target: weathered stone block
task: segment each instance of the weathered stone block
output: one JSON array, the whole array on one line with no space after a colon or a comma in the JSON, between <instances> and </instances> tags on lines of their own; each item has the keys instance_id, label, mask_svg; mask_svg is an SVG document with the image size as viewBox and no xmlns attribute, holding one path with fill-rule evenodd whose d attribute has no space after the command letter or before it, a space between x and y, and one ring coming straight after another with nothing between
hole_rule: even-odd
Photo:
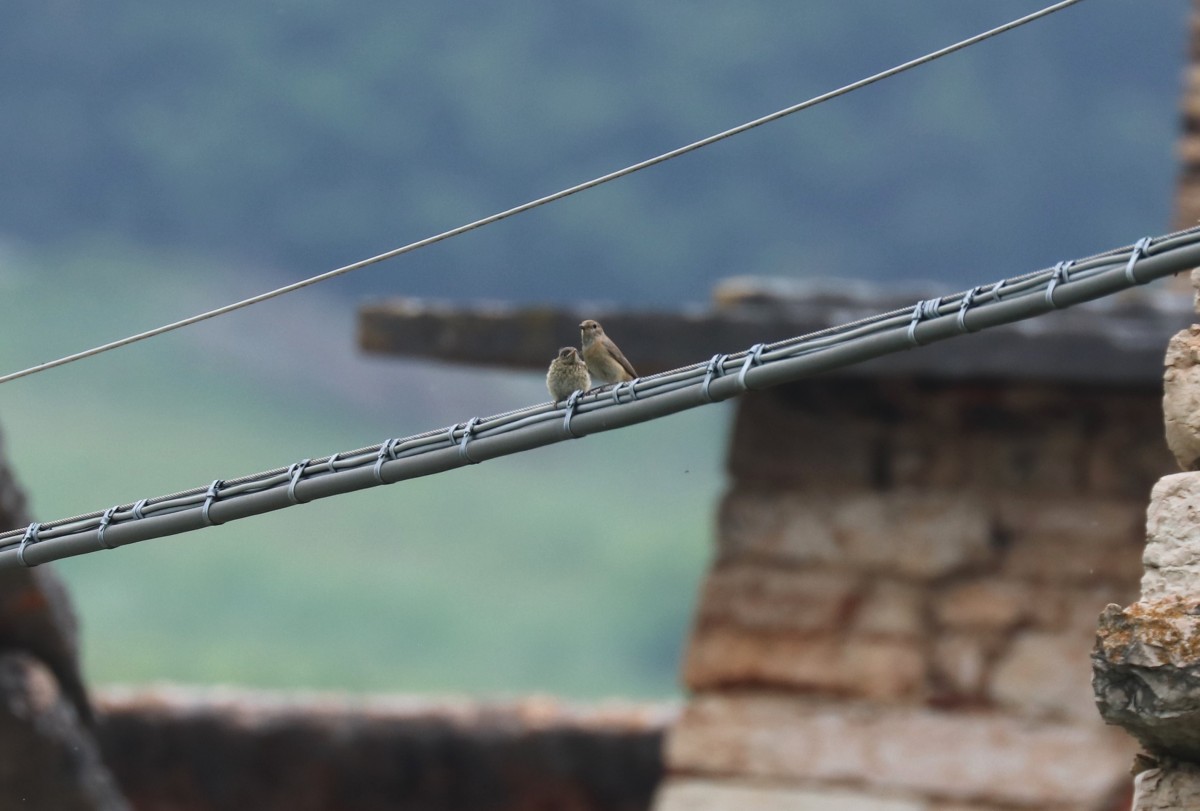
<instances>
[{"instance_id":1,"label":"weathered stone block","mask_svg":"<svg viewBox=\"0 0 1200 811\"><path fill-rule=\"evenodd\" d=\"M997 660L990 682L989 695L997 704L1030 717L1072 719L1087 723L1095 721L1096 712L1092 691L1090 687L1089 657L1094 635L1075 632L1055 633L1027 631L1019 634Z\"/></svg>"},{"instance_id":2,"label":"weathered stone block","mask_svg":"<svg viewBox=\"0 0 1200 811\"><path fill-rule=\"evenodd\" d=\"M721 781L690 779L675 779L669 781L660 791L653 807L654 811L928 811L929 807L925 801L883 798L863 792L834 789L818 790L735 781Z\"/></svg>"},{"instance_id":3,"label":"weathered stone block","mask_svg":"<svg viewBox=\"0 0 1200 811\"><path fill-rule=\"evenodd\" d=\"M727 559L745 556L760 557L796 565L838 563L843 556L835 538L829 512L810 494L794 490L762 490L737 487L726 494L721 503L717 529L720 558Z\"/></svg>"},{"instance_id":4,"label":"weathered stone block","mask_svg":"<svg viewBox=\"0 0 1200 811\"><path fill-rule=\"evenodd\" d=\"M1008 550L1002 565L1002 572L1007 576L1045 583L1049 582L1083 584L1106 583L1116 588L1135 583L1141 571L1142 548L1140 543L1104 546L1081 537L1065 536L1044 536L1037 539L1015 539Z\"/></svg>"},{"instance_id":5,"label":"weathered stone block","mask_svg":"<svg viewBox=\"0 0 1200 811\"><path fill-rule=\"evenodd\" d=\"M864 589L862 576L843 570L808 569L787 569L762 563L740 562L714 567L705 581L698 608L698 624L704 626L715 623L755 630L797 632L831 631L841 626L860 600Z\"/></svg>"},{"instance_id":6,"label":"weathered stone block","mask_svg":"<svg viewBox=\"0 0 1200 811\"><path fill-rule=\"evenodd\" d=\"M1186 763L1170 762L1159 768L1151 769L1140 774L1135 779L1135 789L1133 805L1131 811L1180 811L1200 808L1200 765Z\"/></svg>"},{"instance_id":7,"label":"weathered stone block","mask_svg":"<svg viewBox=\"0 0 1200 811\"><path fill-rule=\"evenodd\" d=\"M1119 730L1069 723L1037 722L981 712L945 712L919 708L894 707L765 694L726 694L695 696L668 737L667 769L699 778L736 776L810 787L815 783L871 786L873 790L1006 807L1102 808L1129 781L1128 766L1137 745Z\"/></svg>"},{"instance_id":8,"label":"weathered stone block","mask_svg":"<svg viewBox=\"0 0 1200 811\"><path fill-rule=\"evenodd\" d=\"M1037 496L1006 496L997 500L995 508L999 529L1017 541L1026 539L1037 544L1055 538L1066 538L1108 548L1141 544L1146 510L1144 497L1124 499L1095 496L1066 496L1056 493L1048 493Z\"/></svg>"},{"instance_id":9,"label":"weathered stone block","mask_svg":"<svg viewBox=\"0 0 1200 811\"><path fill-rule=\"evenodd\" d=\"M902 580L878 577L870 586L863 596L859 607L852 620L851 629L857 635L915 637L924 634L924 619L927 589Z\"/></svg>"},{"instance_id":10,"label":"weathered stone block","mask_svg":"<svg viewBox=\"0 0 1200 811\"><path fill-rule=\"evenodd\" d=\"M1180 473L1161 478L1153 489L1147 516L1145 549L1143 556L1145 571L1141 581L1143 600L1152 601L1171 596L1200 596L1200 473Z\"/></svg>"},{"instance_id":11,"label":"weathered stone block","mask_svg":"<svg viewBox=\"0 0 1200 811\"><path fill-rule=\"evenodd\" d=\"M1161 443L1161 403L1155 390L1123 387L1025 383L940 382L897 379L821 379L803 381L744 396L739 406L730 455L730 470L736 481L828 491L849 489L882 491L905 487L1023 493L1086 494L1143 500L1152 481L1170 470L1170 455Z\"/></svg>"},{"instance_id":12,"label":"weathered stone block","mask_svg":"<svg viewBox=\"0 0 1200 811\"><path fill-rule=\"evenodd\" d=\"M1003 498L995 506L997 527L1007 546L1002 571L1010 577L1033 583L1051 584L1062 589L1065 581L1078 585L1107 584L1119 594L1126 585L1134 584L1140 575L1145 509L1141 501L1087 497L1066 498L1056 495L1052 497Z\"/></svg>"},{"instance_id":13,"label":"weathered stone block","mask_svg":"<svg viewBox=\"0 0 1200 811\"><path fill-rule=\"evenodd\" d=\"M996 556L988 514L980 499L958 493L901 490L882 493L862 492L827 493L792 490L760 490L737 488L724 499L718 527L719 558L724 562L745 555L796 565L831 564L919 579L936 578L983 564Z\"/></svg>"},{"instance_id":14,"label":"weathered stone block","mask_svg":"<svg viewBox=\"0 0 1200 811\"><path fill-rule=\"evenodd\" d=\"M1101 615L1092 659L1094 693L1101 715L1108 723L1122 726L1133 735L1152 753L1200 762L1200 601L1168 597L1159 600L1136 603L1124 609L1112 604Z\"/></svg>"},{"instance_id":15,"label":"weathered stone block","mask_svg":"<svg viewBox=\"0 0 1200 811\"><path fill-rule=\"evenodd\" d=\"M1003 805L954 802L943 802L935 801L927 804L926 811L1018 811L1013 806ZM1105 801L1098 805L1071 804L1067 805L1039 805L1034 808L1027 811L1125 811L1129 802L1120 803L1116 801L1110 802Z\"/></svg>"},{"instance_id":16,"label":"weathered stone block","mask_svg":"<svg viewBox=\"0 0 1200 811\"><path fill-rule=\"evenodd\" d=\"M1188 471L1200 469L1200 325L1195 325L1172 336L1165 357L1163 407L1166 442L1181 469Z\"/></svg>"},{"instance_id":17,"label":"weathered stone block","mask_svg":"<svg viewBox=\"0 0 1200 811\"><path fill-rule=\"evenodd\" d=\"M995 556L987 514L981 504L973 498L959 494L901 491L877 494L863 493L837 499L832 502L834 532L850 565L891 574L924 579L941 577L985 563Z\"/></svg>"},{"instance_id":18,"label":"weathered stone block","mask_svg":"<svg viewBox=\"0 0 1200 811\"><path fill-rule=\"evenodd\" d=\"M1037 417L1035 413L1004 414L998 427L971 433L962 439L958 451L975 461L967 470L967 482L978 488L1016 492L1045 492L1072 493L1083 489L1083 470L1088 456L1088 441L1080 424L1072 422L1063 426L1061 415L1043 414L1043 424L1034 424Z\"/></svg>"},{"instance_id":19,"label":"weathered stone block","mask_svg":"<svg viewBox=\"0 0 1200 811\"><path fill-rule=\"evenodd\" d=\"M1170 462L1164 448L1155 445L1160 408L1150 392L1108 387L1026 384L957 386L938 395L952 405L953 420L943 419L931 427L940 436L943 452L963 459L963 466L956 478L932 484L1010 494L1100 495L1144 499L1145 490ZM911 422L929 420L919 412L906 415Z\"/></svg>"},{"instance_id":20,"label":"weathered stone block","mask_svg":"<svg viewBox=\"0 0 1200 811\"><path fill-rule=\"evenodd\" d=\"M958 447L961 441L959 437L942 430L941 425L954 425L953 418L944 416L919 422L910 419L892 426L881 446L880 459L885 463L886 481L904 486L927 489L961 486L970 474L972 462L965 454L951 452L947 446ZM931 398L928 404L931 409L946 405L944 401Z\"/></svg>"},{"instance_id":21,"label":"weathered stone block","mask_svg":"<svg viewBox=\"0 0 1200 811\"><path fill-rule=\"evenodd\" d=\"M692 690L755 685L802 691L816 691L894 701L919 695L925 682L926 662L921 646L914 641L886 638L862 638L831 633L803 636L750 630L733 626L701 626L693 634L684 662L684 682Z\"/></svg>"},{"instance_id":22,"label":"weathered stone block","mask_svg":"<svg viewBox=\"0 0 1200 811\"><path fill-rule=\"evenodd\" d=\"M977 633L950 633L939 634L933 641L931 659L932 700L943 705L957 705L983 702L990 660L999 641L995 636Z\"/></svg>"},{"instance_id":23,"label":"weathered stone block","mask_svg":"<svg viewBox=\"0 0 1200 811\"><path fill-rule=\"evenodd\" d=\"M1085 490L1090 494L1135 500L1144 505L1151 486L1161 476L1173 472L1175 464L1170 451L1163 441L1159 421L1162 415L1161 404L1142 393L1125 390L1108 390L1103 393L1103 421L1089 428L1090 441L1087 450L1085 473Z\"/></svg>"},{"instance_id":24,"label":"weathered stone block","mask_svg":"<svg viewBox=\"0 0 1200 811\"><path fill-rule=\"evenodd\" d=\"M738 481L759 482L825 490L846 488L859 489L872 487L878 473L878 447L888 427L877 418L887 408L885 396L858 381L825 379L806 381L760 392L751 392L740 398L733 428L728 464L730 471Z\"/></svg>"},{"instance_id":25,"label":"weathered stone block","mask_svg":"<svg viewBox=\"0 0 1200 811\"><path fill-rule=\"evenodd\" d=\"M1104 606L1112 602L1128 602L1136 597L1136 583L1132 581L1122 584L1110 582L1090 583L1063 583L1041 578L1017 579L1010 574L1005 578L993 573L953 581L942 589L935 589L931 599L933 609L930 616L939 628L981 634L1007 633L1019 627L1050 631L1074 630L1089 636L1094 633L1096 618ZM1012 602L1019 597L1019 605Z\"/></svg>"},{"instance_id":26,"label":"weathered stone block","mask_svg":"<svg viewBox=\"0 0 1200 811\"><path fill-rule=\"evenodd\" d=\"M1034 590L1025 583L1009 580L1001 580L991 577L971 580L950 587L935 598L933 614L938 624L946 628L991 631L1007 630L1026 620L1035 609Z\"/></svg>"},{"instance_id":27,"label":"weathered stone block","mask_svg":"<svg viewBox=\"0 0 1200 811\"><path fill-rule=\"evenodd\" d=\"M1061 630L1067 627L1076 627L1092 632L1095 626L1095 618L1104 605L1116 598L1095 600L1090 596L1093 589L1111 594L1126 595L1136 592L1136 584L1123 587L1089 584L1071 588L1069 584L1044 581L1031 583L1031 603L1026 606L1029 627L1045 630ZM1077 627L1071 625L1072 618L1084 610L1078 606L1081 601L1086 605L1086 620L1081 620Z\"/></svg>"}]
</instances>

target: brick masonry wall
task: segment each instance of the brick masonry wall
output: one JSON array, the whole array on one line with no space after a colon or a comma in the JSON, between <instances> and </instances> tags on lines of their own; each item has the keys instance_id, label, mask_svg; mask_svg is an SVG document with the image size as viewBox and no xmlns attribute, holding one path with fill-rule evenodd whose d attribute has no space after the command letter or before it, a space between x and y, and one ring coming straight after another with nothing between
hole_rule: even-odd
<instances>
[{"instance_id":1,"label":"brick masonry wall","mask_svg":"<svg viewBox=\"0 0 1200 811\"><path fill-rule=\"evenodd\" d=\"M730 455L731 485L720 507L715 560L702 591L684 667L684 681L694 695L667 744L669 778L657 809L746 807L748 790L769 809L852 808L915 811L1024 808L1101 811L1127 803L1132 740L1101 722L1091 694L1089 656L1100 611L1110 602L1126 604L1137 595L1146 501L1154 480L1174 467L1162 440L1160 391L1037 384L820 379L747 396L739 406Z\"/></svg>"}]
</instances>

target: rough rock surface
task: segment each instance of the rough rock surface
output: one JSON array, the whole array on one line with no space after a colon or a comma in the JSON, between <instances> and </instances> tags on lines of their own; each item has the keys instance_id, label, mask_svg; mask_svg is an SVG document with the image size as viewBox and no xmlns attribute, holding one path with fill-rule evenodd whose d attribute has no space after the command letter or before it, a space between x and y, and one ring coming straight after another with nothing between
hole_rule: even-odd
<instances>
[{"instance_id":1,"label":"rough rock surface","mask_svg":"<svg viewBox=\"0 0 1200 811\"><path fill-rule=\"evenodd\" d=\"M1160 768L1153 768L1138 775L1135 779L1135 793L1131 811L1180 811L1200 808L1200 765L1165 761Z\"/></svg>"},{"instance_id":2,"label":"rough rock surface","mask_svg":"<svg viewBox=\"0 0 1200 811\"><path fill-rule=\"evenodd\" d=\"M1143 557L1144 571L1141 583L1142 600L1153 601L1172 596L1186 598L1190 596L1200 597L1200 473L1182 473L1163 477L1154 486L1147 514L1146 541Z\"/></svg>"},{"instance_id":3,"label":"rough rock surface","mask_svg":"<svg viewBox=\"0 0 1200 811\"><path fill-rule=\"evenodd\" d=\"M65 587L50 567L0 571L0 808L53 809L57 811L119 811L128 807L101 761L92 728L92 715L78 660L76 620ZM7 463L0 442L0 527L9 528L29 524L24 495Z\"/></svg>"},{"instance_id":4,"label":"rough rock surface","mask_svg":"<svg viewBox=\"0 0 1200 811\"><path fill-rule=\"evenodd\" d=\"M25 650L40 658L55 674L65 695L71 700L82 719L90 720L90 709L78 662L77 622L64 585L50 567L0 571L0 650ZM26 508L26 498L6 460L3 441L0 436L0 530L28 525L31 519Z\"/></svg>"},{"instance_id":5,"label":"rough rock surface","mask_svg":"<svg viewBox=\"0 0 1200 811\"><path fill-rule=\"evenodd\" d=\"M1200 601L1170 597L1158 601L1138 603L1123 609L1115 605L1109 605L1101 615L1093 657L1093 687L1100 713L1108 723L1122 726L1139 740L1150 753L1200 761Z\"/></svg>"},{"instance_id":6,"label":"rough rock surface","mask_svg":"<svg viewBox=\"0 0 1200 811\"><path fill-rule=\"evenodd\" d=\"M1173 336L1168 345L1165 360L1163 407L1166 440L1181 469L1187 471L1200 469L1200 325L1193 325Z\"/></svg>"},{"instance_id":7,"label":"rough rock surface","mask_svg":"<svg viewBox=\"0 0 1200 811\"><path fill-rule=\"evenodd\" d=\"M91 733L81 721L73 705L60 690L56 678L47 667L30 654L0 653L0 809L52 809L56 811L125 811L129 808L101 760L99 750Z\"/></svg>"}]
</instances>

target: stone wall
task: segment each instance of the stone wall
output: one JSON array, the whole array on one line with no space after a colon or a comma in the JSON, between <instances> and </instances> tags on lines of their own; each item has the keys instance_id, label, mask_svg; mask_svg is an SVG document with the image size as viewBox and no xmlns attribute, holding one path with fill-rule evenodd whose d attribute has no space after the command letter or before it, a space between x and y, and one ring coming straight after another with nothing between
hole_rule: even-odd
<instances>
[{"instance_id":1,"label":"stone wall","mask_svg":"<svg viewBox=\"0 0 1200 811\"><path fill-rule=\"evenodd\" d=\"M1105 721L1125 728L1144 747L1136 762L1134 811L1200 808L1200 471L1200 426L1195 409L1200 400L1200 327L1194 326L1173 336L1166 352L1163 401L1167 443L1183 472L1163 477L1153 489L1148 512L1140 600L1126 607L1110 604L1101 616L1093 655L1094 687L1097 704Z\"/></svg>"},{"instance_id":2,"label":"stone wall","mask_svg":"<svg viewBox=\"0 0 1200 811\"><path fill-rule=\"evenodd\" d=\"M1137 590L1146 499L1154 481L1173 466L1161 438L1160 391L1147 387L1114 388L1011 382L817 379L746 396L740 403L730 453L731 484L720 508L716 558L704 584L684 668L684 680L692 695L666 747L669 780L658 797L657 810L758 808L881 811L1105 810L1126 807L1134 742L1100 722L1091 695L1089 661L1098 616L1107 603L1131 600Z\"/></svg>"}]
</instances>

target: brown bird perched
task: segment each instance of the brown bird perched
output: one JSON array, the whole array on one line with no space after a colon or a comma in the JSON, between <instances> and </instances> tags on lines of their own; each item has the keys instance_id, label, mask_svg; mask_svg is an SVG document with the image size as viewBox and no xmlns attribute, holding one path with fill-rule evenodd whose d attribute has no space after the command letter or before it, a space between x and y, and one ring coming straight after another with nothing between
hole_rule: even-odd
<instances>
[{"instance_id":1,"label":"brown bird perched","mask_svg":"<svg viewBox=\"0 0 1200 811\"><path fill-rule=\"evenodd\" d=\"M557 357L550 364L546 379L547 387L556 404L576 391L586 391L591 388L591 381L586 364L575 347L564 347L559 350Z\"/></svg>"},{"instance_id":2,"label":"brown bird perched","mask_svg":"<svg viewBox=\"0 0 1200 811\"><path fill-rule=\"evenodd\" d=\"M605 333L602 327L597 321L589 319L580 323L582 350L583 358L592 377L599 384L604 384L628 381L638 377L637 373L618 347Z\"/></svg>"}]
</instances>

